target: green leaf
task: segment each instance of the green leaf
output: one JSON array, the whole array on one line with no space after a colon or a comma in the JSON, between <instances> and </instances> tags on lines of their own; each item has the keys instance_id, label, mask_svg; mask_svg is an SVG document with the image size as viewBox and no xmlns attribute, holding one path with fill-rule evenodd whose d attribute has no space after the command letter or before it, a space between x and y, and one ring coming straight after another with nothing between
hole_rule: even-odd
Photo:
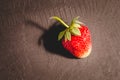
<instances>
[{"instance_id":1,"label":"green leaf","mask_svg":"<svg viewBox=\"0 0 120 80\"><path fill-rule=\"evenodd\" d=\"M83 24L84 26L84 23L79 21L80 20L76 20L75 23L79 24Z\"/></svg>"},{"instance_id":2,"label":"green leaf","mask_svg":"<svg viewBox=\"0 0 120 80\"><path fill-rule=\"evenodd\" d=\"M65 43L67 40L66 34L65 33L65 38L64 36L65 39Z\"/></svg>"},{"instance_id":3,"label":"green leaf","mask_svg":"<svg viewBox=\"0 0 120 80\"><path fill-rule=\"evenodd\" d=\"M60 32L58 36L58 40L62 39L63 35L64 37L65 31L61 31L63 32Z\"/></svg>"},{"instance_id":4,"label":"green leaf","mask_svg":"<svg viewBox=\"0 0 120 80\"><path fill-rule=\"evenodd\" d=\"M80 16L78 16L73 19L74 22L79 19Z\"/></svg>"},{"instance_id":5,"label":"green leaf","mask_svg":"<svg viewBox=\"0 0 120 80\"><path fill-rule=\"evenodd\" d=\"M81 35L79 28L74 27L74 28L71 29L71 33L74 35Z\"/></svg>"},{"instance_id":6,"label":"green leaf","mask_svg":"<svg viewBox=\"0 0 120 80\"><path fill-rule=\"evenodd\" d=\"M71 33L68 31L66 31L65 36L65 42L67 40L71 40Z\"/></svg>"},{"instance_id":7,"label":"green leaf","mask_svg":"<svg viewBox=\"0 0 120 80\"><path fill-rule=\"evenodd\" d=\"M71 22L71 25L73 25L76 21L77 20L79 19L79 16L75 17Z\"/></svg>"},{"instance_id":8,"label":"green leaf","mask_svg":"<svg viewBox=\"0 0 120 80\"><path fill-rule=\"evenodd\" d=\"M78 28L82 27L79 25L81 24L74 24L71 26Z\"/></svg>"}]
</instances>

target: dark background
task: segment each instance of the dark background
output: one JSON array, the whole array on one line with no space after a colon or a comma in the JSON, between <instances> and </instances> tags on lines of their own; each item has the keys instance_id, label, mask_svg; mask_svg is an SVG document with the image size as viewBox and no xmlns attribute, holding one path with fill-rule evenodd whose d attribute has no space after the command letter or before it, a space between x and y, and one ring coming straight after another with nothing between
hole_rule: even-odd
<instances>
[{"instance_id":1,"label":"dark background","mask_svg":"<svg viewBox=\"0 0 120 80\"><path fill-rule=\"evenodd\" d=\"M120 78L120 0L0 0L0 80L119 80ZM56 41L56 37L59 31L60 31L64 28L53 20L49 20L49 16L50 17L54 15L56 15L62 18L65 22L70 23L71 19L77 16L80 16L80 21L85 23L91 31L93 47L91 54L89 57L82 59L77 59L72 56L66 51L62 47L60 43Z\"/></svg>"}]
</instances>

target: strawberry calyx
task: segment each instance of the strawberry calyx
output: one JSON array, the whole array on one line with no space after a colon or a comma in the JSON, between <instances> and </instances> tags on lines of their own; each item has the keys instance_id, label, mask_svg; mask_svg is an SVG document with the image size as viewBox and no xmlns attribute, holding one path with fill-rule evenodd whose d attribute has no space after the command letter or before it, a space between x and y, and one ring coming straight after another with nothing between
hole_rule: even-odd
<instances>
[{"instance_id":1,"label":"strawberry calyx","mask_svg":"<svg viewBox=\"0 0 120 80\"><path fill-rule=\"evenodd\" d=\"M83 23L78 20L79 18L79 16L74 18L71 22L71 23L72 24L68 25L60 18L56 16L54 16L49 19L54 19L58 21L66 27L66 29L60 32L58 36L58 40L61 40L64 36L65 41L69 40L70 42L71 38L71 35L78 36L82 35L81 34L80 30L78 29L82 27L81 26Z\"/></svg>"}]
</instances>

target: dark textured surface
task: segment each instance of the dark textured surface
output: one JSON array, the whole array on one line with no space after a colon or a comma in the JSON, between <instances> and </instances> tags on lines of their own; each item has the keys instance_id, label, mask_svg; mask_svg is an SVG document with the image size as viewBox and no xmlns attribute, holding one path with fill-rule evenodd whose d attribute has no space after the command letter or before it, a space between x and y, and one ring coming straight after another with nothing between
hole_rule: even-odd
<instances>
[{"instance_id":1,"label":"dark textured surface","mask_svg":"<svg viewBox=\"0 0 120 80\"><path fill-rule=\"evenodd\" d=\"M120 78L120 31L120 0L0 0L0 80L119 80ZM55 25L53 19L51 22L48 18L54 15L57 15L64 19L68 24L73 17L80 16L80 21L84 22L88 26L90 30L92 35L93 49L91 54L88 58L82 59L76 59L67 53L69 52L64 51L61 46L57 48L57 45L61 45L56 41L54 36L58 35L55 29L60 30L59 25ZM56 43L52 42L55 41Z\"/></svg>"}]
</instances>

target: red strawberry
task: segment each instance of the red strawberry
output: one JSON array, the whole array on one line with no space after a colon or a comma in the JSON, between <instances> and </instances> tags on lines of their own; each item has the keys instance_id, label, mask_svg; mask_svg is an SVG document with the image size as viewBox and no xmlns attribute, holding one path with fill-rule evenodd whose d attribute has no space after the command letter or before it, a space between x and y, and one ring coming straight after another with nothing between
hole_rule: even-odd
<instances>
[{"instance_id":1,"label":"red strawberry","mask_svg":"<svg viewBox=\"0 0 120 80\"><path fill-rule=\"evenodd\" d=\"M64 31L60 32L58 36L58 40L62 39L62 43L63 47L71 53L76 57L79 58L83 58L87 57L90 53L92 48L91 37L89 29L81 22L78 21L78 18L80 17L77 17L72 20L70 25L69 26L58 17L56 16L54 16L50 18L57 20L63 24L66 28Z\"/></svg>"}]
</instances>

